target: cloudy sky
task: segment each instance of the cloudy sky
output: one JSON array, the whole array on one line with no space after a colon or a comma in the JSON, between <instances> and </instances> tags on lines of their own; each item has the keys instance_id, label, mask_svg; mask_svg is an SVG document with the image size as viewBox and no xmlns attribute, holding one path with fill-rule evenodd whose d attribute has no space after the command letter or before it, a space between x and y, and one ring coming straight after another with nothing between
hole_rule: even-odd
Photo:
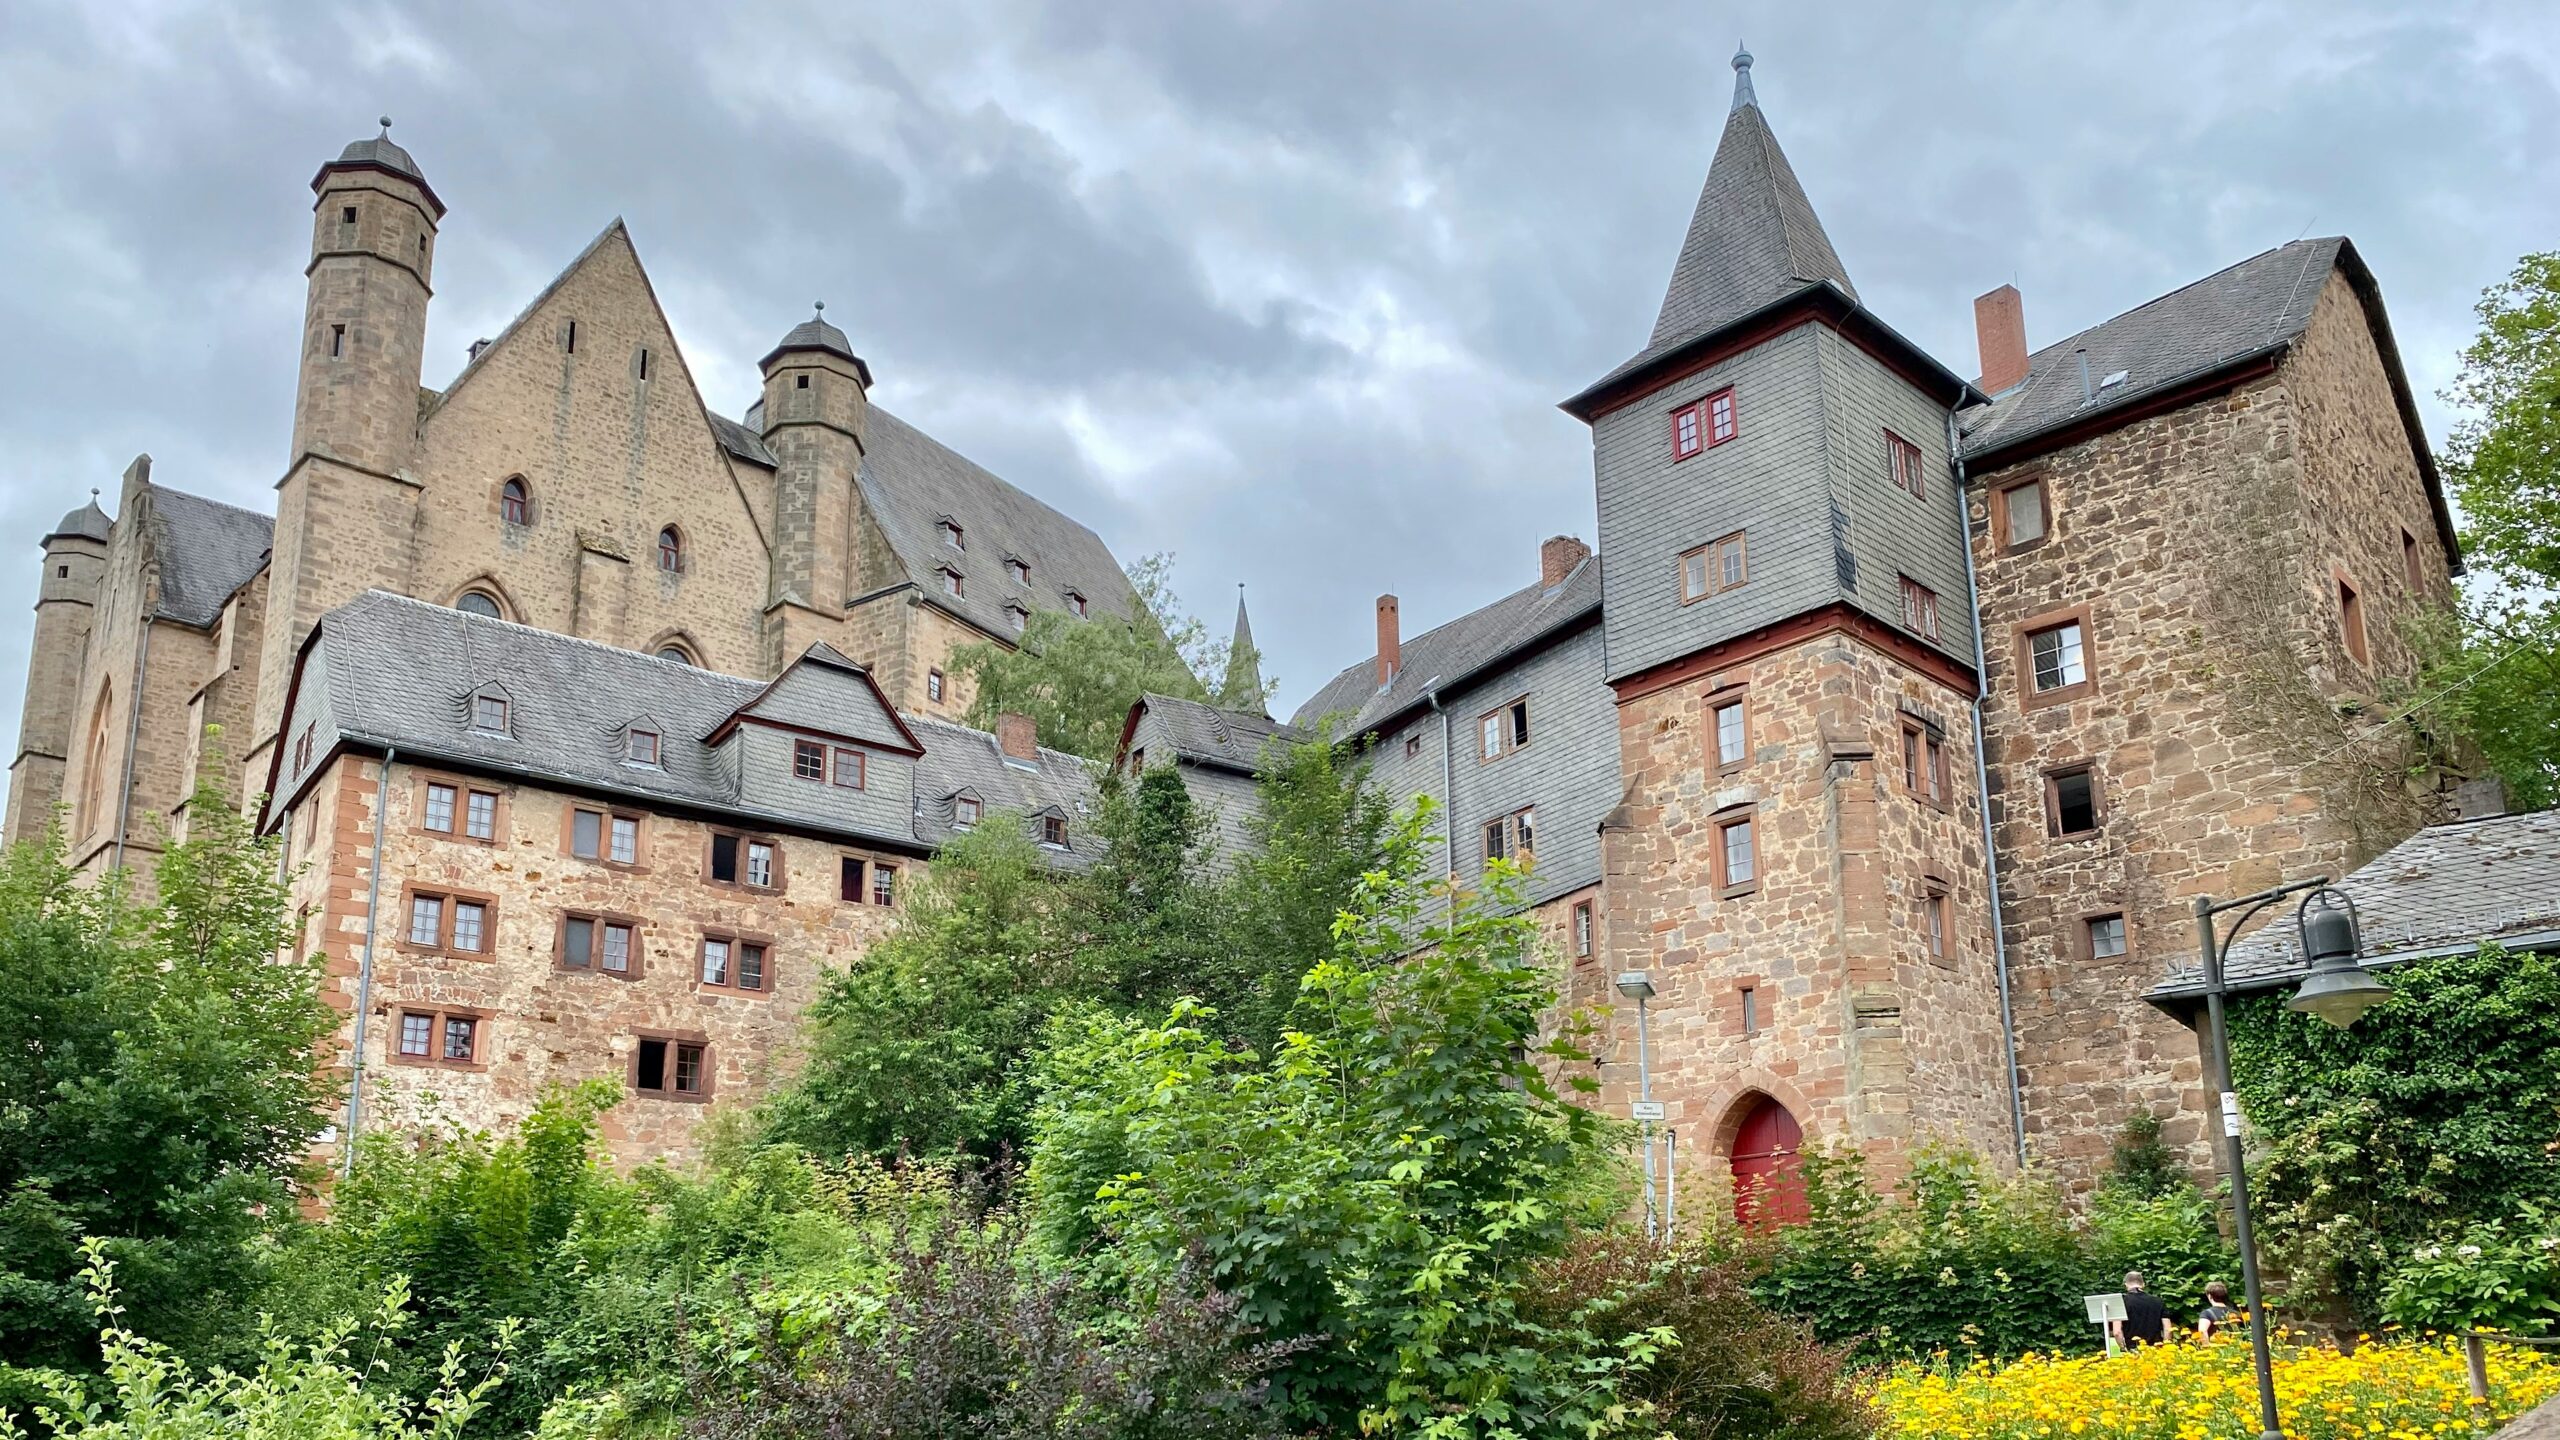
<instances>
[{"instance_id":1,"label":"cloudy sky","mask_svg":"<svg viewBox=\"0 0 2560 1440\"><path fill-rule=\"evenodd\" d=\"M1241 580L1285 710L1369 648L1371 598L1395 590L1413 632L1528 582L1542 536L1593 531L1587 431L1553 406L1643 342L1728 104L1735 41L1749 41L1760 99L1867 303L1958 370L1974 371L1969 299L2014 281L2038 346L2301 233L2351 234L2379 276L2435 440L2451 420L2440 401L2478 294L2526 250L2560 245L2560 28L2543 4L2215 3L2189 6L1635 3L887 3L220 6L12 2L0 9L0 530L22 548L0 568L0 696L23 674L40 534L143 450L163 483L266 509L286 455L313 170L386 112L446 203L424 381L439 386L610 219L624 216L711 403L735 415L756 393L755 359L819 297L875 368L880 402L1097 529L1123 558L1171 550L1184 598L1222 628ZM0 739L14 755L15 703L0 700Z\"/></svg>"}]
</instances>

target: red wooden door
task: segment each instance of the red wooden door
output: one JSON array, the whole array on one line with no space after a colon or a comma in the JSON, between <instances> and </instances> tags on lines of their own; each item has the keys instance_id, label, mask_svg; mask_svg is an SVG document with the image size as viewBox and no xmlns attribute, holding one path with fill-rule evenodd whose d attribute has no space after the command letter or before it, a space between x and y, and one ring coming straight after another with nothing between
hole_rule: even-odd
<instances>
[{"instance_id":1,"label":"red wooden door","mask_svg":"<svg viewBox=\"0 0 2560 1440\"><path fill-rule=\"evenodd\" d=\"M1746 1115L1736 1133L1731 1158L1737 1218L1747 1225L1766 1226L1800 1223L1808 1219L1808 1207L1797 1160L1803 1136L1797 1120L1777 1101L1763 1097Z\"/></svg>"}]
</instances>

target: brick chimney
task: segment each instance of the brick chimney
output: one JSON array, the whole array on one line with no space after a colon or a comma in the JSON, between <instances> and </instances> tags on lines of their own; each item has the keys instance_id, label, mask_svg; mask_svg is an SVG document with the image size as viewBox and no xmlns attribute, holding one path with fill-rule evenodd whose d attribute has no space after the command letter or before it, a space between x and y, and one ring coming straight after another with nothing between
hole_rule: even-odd
<instances>
[{"instance_id":1,"label":"brick chimney","mask_svg":"<svg viewBox=\"0 0 2560 1440\"><path fill-rule=\"evenodd\" d=\"M1987 393L1996 395L2027 379L2029 368L2022 299L2016 287L2006 284L1977 298L1974 304L1980 368L1980 387Z\"/></svg>"},{"instance_id":2,"label":"brick chimney","mask_svg":"<svg viewBox=\"0 0 2560 1440\"><path fill-rule=\"evenodd\" d=\"M1590 547L1575 536L1556 536L1543 541L1540 551L1541 588L1551 589L1560 584L1591 554Z\"/></svg>"},{"instance_id":3,"label":"brick chimney","mask_svg":"<svg viewBox=\"0 0 2560 1440\"><path fill-rule=\"evenodd\" d=\"M996 732L1000 750L1009 758L1036 764L1038 759L1035 722L1028 715L1006 711L998 716Z\"/></svg>"},{"instance_id":4,"label":"brick chimney","mask_svg":"<svg viewBox=\"0 0 2560 1440\"><path fill-rule=\"evenodd\" d=\"M1378 684L1383 688L1392 681L1400 668L1401 658L1398 598L1392 594L1380 595L1376 603L1376 663Z\"/></svg>"}]
</instances>

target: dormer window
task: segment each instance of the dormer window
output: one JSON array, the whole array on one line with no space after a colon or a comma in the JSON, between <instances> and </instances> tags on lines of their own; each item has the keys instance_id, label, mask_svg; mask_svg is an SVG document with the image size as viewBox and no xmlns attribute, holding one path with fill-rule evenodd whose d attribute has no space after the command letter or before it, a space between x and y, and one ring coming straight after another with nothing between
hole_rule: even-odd
<instances>
[{"instance_id":1,"label":"dormer window","mask_svg":"<svg viewBox=\"0 0 2560 1440\"><path fill-rule=\"evenodd\" d=\"M1089 613L1087 598L1079 592L1069 591L1064 595L1070 612L1078 618L1086 618Z\"/></svg>"},{"instance_id":2,"label":"dormer window","mask_svg":"<svg viewBox=\"0 0 2560 1440\"><path fill-rule=\"evenodd\" d=\"M1008 574L1015 584L1025 586L1029 585L1031 578L1030 568L1026 562L1016 556L1007 559Z\"/></svg>"},{"instance_id":3,"label":"dormer window","mask_svg":"<svg viewBox=\"0 0 2560 1440\"><path fill-rule=\"evenodd\" d=\"M939 571L943 593L958 598L965 595L963 578L958 571L945 566Z\"/></svg>"},{"instance_id":4,"label":"dormer window","mask_svg":"<svg viewBox=\"0 0 2560 1440\"><path fill-rule=\"evenodd\" d=\"M982 819L982 804L978 797L963 795L955 798L953 812L953 828L963 830L972 828Z\"/></svg>"},{"instance_id":5,"label":"dormer window","mask_svg":"<svg viewBox=\"0 0 2560 1440\"><path fill-rule=\"evenodd\" d=\"M477 731L501 735L507 734L509 727L509 702L503 694L483 692L473 696L471 702L471 728Z\"/></svg>"},{"instance_id":6,"label":"dormer window","mask_svg":"<svg viewBox=\"0 0 2560 1440\"><path fill-rule=\"evenodd\" d=\"M947 517L937 523L941 539L944 544L955 550L965 550L963 530L959 524Z\"/></svg>"},{"instance_id":7,"label":"dormer window","mask_svg":"<svg viewBox=\"0 0 2560 1440\"><path fill-rule=\"evenodd\" d=\"M1008 605L1005 612L1009 627L1016 633L1021 633L1026 629L1029 616L1027 611L1018 606Z\"/></svg>"},{"instance_id":8,"label":"dormer window","mask_svg":"<svg viewBox=\"0 0 2560 1440\"><path fill-rule=\"evenodd\" d=\"M1067 849L1067 822L1064 816L1051 815L1042 817L1042 844L1052 848Z\"/></svg>"},{"instance_id":9,"label":"dormer window","mask_svg":"<svg viewBox=\"0 0 2560 1440\"><path fill-rule=\"evenodd\" d=\"M658 731L633 726L626 734L624 759L629 763L654 766L661 764L661 737Z\"/></svg>"}]
</instances>

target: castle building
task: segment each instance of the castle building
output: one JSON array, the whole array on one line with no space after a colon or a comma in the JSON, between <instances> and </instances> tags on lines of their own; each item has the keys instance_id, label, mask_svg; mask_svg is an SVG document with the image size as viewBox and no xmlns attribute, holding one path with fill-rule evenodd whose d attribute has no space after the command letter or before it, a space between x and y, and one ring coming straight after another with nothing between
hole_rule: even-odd
<instances>
[{"instance_id":1,"label":"castle building","mask_svg":"<svg viewBox=\"0 0 2560 1440\"><path fill-rule=\"evenodd\" d=\"M2371 701L2415 672L2402 622L2451 598L2454 532L2372 275L2346 239L2296 240L2039 349L2009 286L1977 300L1978 374L1951 371L1866 307L1760 107L1742 54L1731 108L1650 336L1563 407L1591 428L1598 546L1550 538L1516 590L1407 638L1395 595L1376 601L1376 645L1281 722L1155 695L1130 712L1118 763L1176 766L1228 852L1252 843L1253 777L1269 748L1325 733L1362 746L1388 794L1438 800L1452 879L1514 857L1578 1002L1609 1003L1620 972L1649 975L1652 1082L1688 1173L1754 1190L1812 1143L1855 1146L1888 1181L1932 1139L2093 1177L2123 1121L2146 1111L2203 1158L2196 1042L2143 995L2192 952L2191 900L2353 867L2443 814L2452 780L2420 734L2373 723ZM273 520L126 476L114 520L93 502L51 534L7 833L28 836L59 809L84 867L145 859L201 778L249 802L290 847L305 948L326 958L359 1119L438 1106L476 1125L519 1117L549 1081L620 1075L635 1098L608 1120L623 1159L688 1154L708 1105L758 1093L823 968L856 962L941 842L993 816L1024 825L1059 867L1088 864L1092 774L1009 717L993 736L950 723L971 699L947 659L958 644L1007 641L1038 610L1127 617L1138 602L1097 536L870 404L870 367L821 315L792 328L762 363L763 399L735 422L706 409L622 226L609 228L441 391L419 388L439 198L387 133L320 167L294 434ZM1600 1103L1618 1110L1637 1090L1630 1006L1616 1006Z\"/></svg>"}]
</instances>

